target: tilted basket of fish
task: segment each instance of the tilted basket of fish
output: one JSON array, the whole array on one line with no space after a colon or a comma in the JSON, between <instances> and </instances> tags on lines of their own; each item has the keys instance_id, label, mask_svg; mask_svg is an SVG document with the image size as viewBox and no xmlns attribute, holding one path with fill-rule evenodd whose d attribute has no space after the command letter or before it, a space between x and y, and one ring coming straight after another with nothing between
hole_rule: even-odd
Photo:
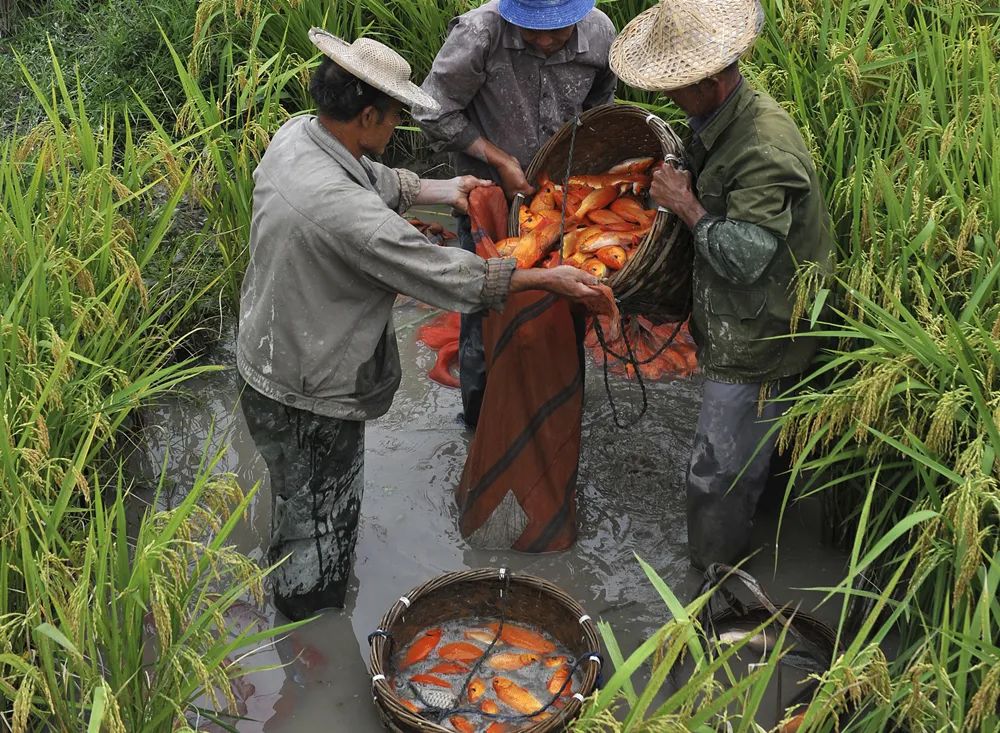
<instances>
[{"instance_id":1,"label":"tilted basket of fish","mask_svg":"<svg viewBox=\"0 0 1000 733\"><path fill-rule=\"evenodd\" d=\"M682 321L689 315L691 296L692 239L685 225L675 215L652 204L648 192L653 168L662 162L685 166L682 141L664 121L642 109L631 105L607 105L588 110L576 121L568 122L538 151L524 174L538 189L528 200L520 194L515 197L508 222L509 239L497 244L502 253L517 257L519 267L542 266L553 251L561 253L562 262L585 269L602 278L612 289L624 312L658 316L667 320Z\"/></svg>"},{"instance_id":2,"label":"tilted basket of fish","mask_svg":"<svg viewBox=\"0 0 1000 733\"><path fill-rule=\"evenodd\" d=\"M370 636L373 697L385 728L400 733L545 733L562 729L579 714L584 698L595 689L600 669L599 641L595 624L574 599L546 580L500 569L480 569L444 574L420 586L397 600L382 618L379 629Z\"/></svg>"}]
</instances>

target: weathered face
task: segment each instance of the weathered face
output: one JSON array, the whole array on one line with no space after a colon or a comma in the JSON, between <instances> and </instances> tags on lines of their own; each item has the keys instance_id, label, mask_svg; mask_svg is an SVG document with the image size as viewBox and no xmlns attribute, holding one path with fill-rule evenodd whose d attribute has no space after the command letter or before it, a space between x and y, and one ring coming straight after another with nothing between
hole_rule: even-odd
<instances>
[{"instance_id":1,"label":"weathered face","mask_svg":"<svg viewBox=\"0 0 1000 733\"><path fill-rule=\"evenodd\" d=\"M695 84L663 93L690 117L698 117L712 112L718 104L718 80L714 78L709 78Z\"/></svg>"},{"instance_id":2,"label":"weathered face","mask_svg":"<svg viewBox=\"0 0 1000 733\"><path fill-rule=\"evenodd\" d=\"M525 43L532 47L547 57L554 54L564 47L574 32L575 24L563 28L551 30L534 30L523 28L519 28L521 36Z\"/></svg>"},{"instance_id":3,"label":"weathered face","mask_svg":"<svg viewBox=\"0 0 1000 733\"><path fill-rule=\"evenodd\" d=\"M401 122L402 103L393 100L388 110L383 114L374 106L366 107L360 114L361 132L359 143L364 153L371 155L382 155L395 129Z\"/></svg>"}]
</instances>

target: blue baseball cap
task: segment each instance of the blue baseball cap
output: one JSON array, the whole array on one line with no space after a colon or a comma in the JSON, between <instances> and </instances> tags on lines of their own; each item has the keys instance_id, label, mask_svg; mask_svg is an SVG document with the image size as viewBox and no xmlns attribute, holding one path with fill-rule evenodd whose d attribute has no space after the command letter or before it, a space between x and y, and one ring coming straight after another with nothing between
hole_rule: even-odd
<instances>
[{"instance_id":1,"label":"blue baseball cap","mask_svg":"<svg viewBox=\"0 0 1000 733\"><path fill-rule=\"evenodd\" d=\"M498 11L504 19L516 26L533 30L553 30L573 25L583 19L595 6L595 0L500 0Z\"/></svg>"}]
</instances>

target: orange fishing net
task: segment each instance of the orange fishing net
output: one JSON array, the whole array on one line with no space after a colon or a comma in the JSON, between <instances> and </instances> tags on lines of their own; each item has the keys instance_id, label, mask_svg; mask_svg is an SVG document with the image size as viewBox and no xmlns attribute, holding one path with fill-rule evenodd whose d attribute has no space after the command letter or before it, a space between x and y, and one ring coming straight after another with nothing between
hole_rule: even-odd
<instances>
[{"instance_id":1,"label":"orange fishing net","mask_svg":"<svg viewBox=\"0 0 1000 733\"><path fill-rule=\"evenodd\" d=\"M617 335L610 334L611 325L606 317L598 316L605 338L609 371L631 377L635 375L636 366L627 359L630 348L644 380L656 380L666 377L688 377L697 369L696 346L689 332L687 321L679 325L675 323L654 324L648 319L641 316L628 318ZM603 363L605 352L599 341L592 321L584 343L596 362Z\"/></svg>"}]
</instances>

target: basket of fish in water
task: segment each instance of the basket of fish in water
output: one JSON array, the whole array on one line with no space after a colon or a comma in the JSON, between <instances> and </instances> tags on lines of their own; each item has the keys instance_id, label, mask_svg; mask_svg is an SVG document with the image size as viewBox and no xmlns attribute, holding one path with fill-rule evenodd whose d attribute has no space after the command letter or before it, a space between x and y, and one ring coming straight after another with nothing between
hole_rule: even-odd
<instances>
[{"instance_id":1,"label":"basket of fish in water","mask_svg":"<svg viewBox=\"0 0 1000 733\"><path fill-rule=\"evenodd\" d=\"M595 688L600 670L599 643L596 627L577 602L554 585L537 577L513 574L503 569L482 569L444 574L415 589L394 603L370 638L373 695L382 723L396 733L543 733L563 729L579 712L583 701Z\"/></svg>"},{"instance_id":2,"label":"basket of fish in water","mask_svg":"<svg viewBox=\"0 0 1000 733\"><path fill-rule=\"evenodd\" d=\"M536 193L528 199L519 194L515 197L508 221L508 238L497 245L502 254L516 257L521 268L545 265L556 253L562 261L598 275L612 288L623 312L650 315L673 321L684 321L690 312L691 292L692 240L686 227L675 215L652 204L648 194L653 168L662 163L685 165L681 139L660 118L632 105L608 105L585 111L578 120L567 123L539 150L524 174L536 187Z\"/></svg>"}]
</instances>

